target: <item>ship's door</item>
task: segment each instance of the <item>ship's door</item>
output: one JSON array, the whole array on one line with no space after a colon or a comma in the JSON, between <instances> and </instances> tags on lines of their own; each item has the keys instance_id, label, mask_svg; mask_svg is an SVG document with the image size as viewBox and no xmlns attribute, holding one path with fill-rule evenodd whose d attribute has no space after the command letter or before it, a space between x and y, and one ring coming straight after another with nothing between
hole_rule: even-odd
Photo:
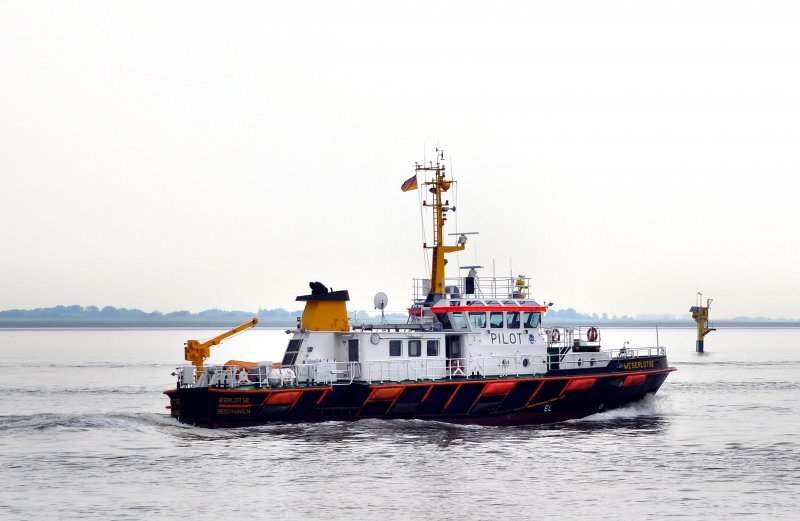
<instances>
[{"instance_id":1,"label":"ship's door","mask_svg":"<svg viewBox=\"0 0 800 521\"><path fill-rule=\"evenodd\" d=\"M348 339L348 360L351 362L359 362L359 343L358 339Z\"/></svg>"},{"instance_id":2,"label":"ship's door","mask_svg":"<svg viewBox=\"0 0 800 521\"><path fill-rule=\"evenodd\" d=\"M461 342L461 335L448 335L445 339L445 352L447 360L447 367L451 376L465 376L465 362L463 358Z\"/></svg>"},{"instance_id":3,"label":"ship's door","mask_svg":"<svg viewBox=\"0 0 800 521\"><path fill-rule=\"evenodd\" d=\"M359 352L359 339L348 339L348 359L350 363L348 370L352 371L351 378L359 378L360 376Z\"/></svg>"},{"instance_id":4,"label":"ship's door","mask_svg":"<svg viewBox=\"0 0 800 521\"><path fill-rule=\"evenodd\" d=\"M461 358L461 354L460 335L450 335L445 338L446 356L448 359L457 358Z\"/></svg>"}]
</instances>

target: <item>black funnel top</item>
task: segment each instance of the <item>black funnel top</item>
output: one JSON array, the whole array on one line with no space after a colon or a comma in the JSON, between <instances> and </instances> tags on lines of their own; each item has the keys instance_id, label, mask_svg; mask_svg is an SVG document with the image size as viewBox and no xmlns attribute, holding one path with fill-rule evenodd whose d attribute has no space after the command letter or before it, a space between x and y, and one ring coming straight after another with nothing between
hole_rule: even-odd
<instances>
[{"instance_id":1,"label":"black funnel top","mask_svg":"<svg viewBox=\"0 0 800 521\"><path fill-rule=\"evenodd\" d=\"M347 290L341 290L337 291L331 291L326 293L320 294L302 295L296 297L296 301L349 301L349 294Z\"/></svg>"}]
</instances>

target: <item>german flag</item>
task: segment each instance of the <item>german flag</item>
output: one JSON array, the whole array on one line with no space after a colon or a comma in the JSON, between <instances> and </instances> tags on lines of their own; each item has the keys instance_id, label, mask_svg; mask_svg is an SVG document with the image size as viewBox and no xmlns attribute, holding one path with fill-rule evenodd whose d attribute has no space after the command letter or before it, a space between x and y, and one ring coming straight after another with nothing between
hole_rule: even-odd
<instances>
[{"instance_id":1,"label":"german flag","mask_svg":"<svg viewBox=\"0 0 800 521\"><path fill-rule=\"evenodd\" d=\"M405 192L418 189L417 179L416 174L410 178L403 183L401 187L402 191Z\"/></svg>"}]
</instances>

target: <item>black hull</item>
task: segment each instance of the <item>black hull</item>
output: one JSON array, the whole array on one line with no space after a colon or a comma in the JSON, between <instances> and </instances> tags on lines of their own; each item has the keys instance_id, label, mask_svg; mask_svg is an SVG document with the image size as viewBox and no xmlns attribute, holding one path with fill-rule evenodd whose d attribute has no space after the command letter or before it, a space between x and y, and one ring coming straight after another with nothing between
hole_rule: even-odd
<instances>
[{"instance_id":1,"label":"black hull","mask_svg":"<svg viewBox=\"0 0 800 521\"><path fill-rule=\"evenodd\" d=\"M344 385L264 389L181 388L164 392L170 397L172 416L185 423L214 428L258 425L276 422L308 422L332 420L353 420L369 418L395 419L403 418L486 425L516 425L550 423L583 417L641 400L646 395L656 392L673 369L667 368L665 358L657 366L665 368L651 371L605 371L579 374L553 374L542 377L483 379L460 379L426 382L372 384L354 383Z\"/></svg>"}]
</instances>

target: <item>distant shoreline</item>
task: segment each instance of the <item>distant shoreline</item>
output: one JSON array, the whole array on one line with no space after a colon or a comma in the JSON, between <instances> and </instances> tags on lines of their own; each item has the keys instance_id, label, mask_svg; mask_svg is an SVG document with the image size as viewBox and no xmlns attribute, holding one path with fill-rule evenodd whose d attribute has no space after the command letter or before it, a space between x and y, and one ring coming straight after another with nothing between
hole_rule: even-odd
<instances>
[{"instance_id":1,"label":"distant shoreline","mask_svg":"<svg viewBox=\"0 0 800 521\"><path fill-rule=\"evenodd\" d=\"M208 329L227 329L240 323L239 319L172 319L87 320L75 319L7 319L0 319L0 330L36 330L47 329L56 330L85 329ZM609 328L657 328L669 329L696 328L695 322L678 320L672 321L626 320L594 320L590 319L571 321L557 320L543 322L546 327L577 327L591 325ZM800 321L760 321L720 320L712 322L712 327L723 329L750 328L769 328L800 329ZM297 327L297 321L283 318L261 318L257 328L273 328L280 329ZM378 320L358 320L358 324L379 324ZM386 320L389 324L401 326L404 322L393 320Z\"/></svg>"},{"instance_id":2,"label":"distant shoreline","mask_svg":"<svg viewBox=\"0 0 800 521\"><path fill-rule=\"evenodd\" d=\"M194 313L184 310L165 313L157 311L147 312L137 309L73 305L67 306L60 305L54 307L30 309L13 309L0 311L0 329L130 329L153 328L163 329L210 328L229 329L258 317L259 327L296 328L303 311L278 308L253 311L210 309ZM545 325L551 327L574 327L591 325L614 328L693 328L697 325L688 315L682 316L667 315L613 316L581 313L572 308L560 309L549 309L543 320ZM763 317L738 317L734 319L712 320L711 327L728 328L800 328L800 320L774 319ZM351 311L351 324L380 324L380 315L373 315L364 310ZM391 312L385 315L386 324L404 325L409 317L406 313Z\"/></svg>"}]
</instances>

